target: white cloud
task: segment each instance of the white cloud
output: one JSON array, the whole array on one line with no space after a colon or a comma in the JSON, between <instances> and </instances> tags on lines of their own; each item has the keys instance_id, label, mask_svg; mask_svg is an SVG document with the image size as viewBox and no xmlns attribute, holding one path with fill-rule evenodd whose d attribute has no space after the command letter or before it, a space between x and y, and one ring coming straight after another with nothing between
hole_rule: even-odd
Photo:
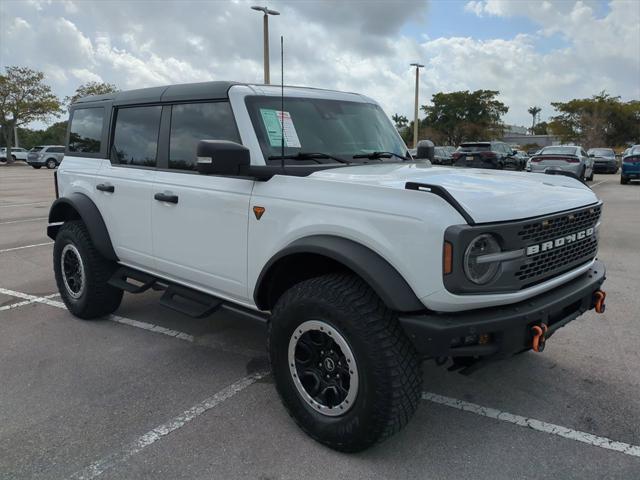
<instances>
[{"instance_id":1,"label":"white cloud","mask_svg":"<svg viewBox=\"0 0 640 480\"><path fill-rule=\"evenodd\" d=\"M361 92L380 101L388 114L396 112L412 117L414 74L408 64L420 58L426 66L421 75L421 98L424 103L435 92L482 88L501 91L501 100L511 107L506 121L523 124L530 122L527 107L534 104L544 106L543 117L552 114L549 102L594 94L603 89L627 99L640 97L640 2L611 1L607 14L598 16L591 2L478 0L466 3L465 10L473 15L510 18L526 17L541 30L535 34L484 40L465 36L433 37L417 31L412 37L402 33L409 23L415 29L428 13L425 2L331 2L272 2L283 15L271 18L272 82L279 81L279 35L285 35L285 83ZM262 82L262 17L249 9L250 3L187 2L117 2L86 2L2 2L0 16L9 19L9 28L0 28L0 66L19 64L47 71L47 78L60 96L70 95L80 83L100 79L126 89L164 84L221 79ZM541 53L536 44L545 36L561 36L566 42L562 48Z\"/></svg>"}]
</instances>

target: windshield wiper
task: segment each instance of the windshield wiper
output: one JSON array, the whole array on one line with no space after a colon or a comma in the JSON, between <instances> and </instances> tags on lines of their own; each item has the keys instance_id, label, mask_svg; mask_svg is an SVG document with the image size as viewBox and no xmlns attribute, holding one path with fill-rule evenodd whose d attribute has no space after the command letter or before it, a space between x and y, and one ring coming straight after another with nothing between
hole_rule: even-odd
<instances>
[{"instance_id":1,"label":"windshield wiper","mask_svg":"<svg viewBox=\"0 0 640 480\"><path fill-rule=\"evenodd\" d=\"M354 159L377 159L390 158L394 156L404 161L410 160L406 157L393 152L381 151L376 151L371 153L361 154L357 154L352 157Z\"/></svg>"},{"instance_id":2,"label":"windshield wiper","mask_svg":"<svg viewBox=\"0 0 640 480\"><path fill-rule=\"evenodd\" d=\"M299 152L295 154L283 155L273 155L268 157L268 160L283 160L287 159L298 160L314 160L318 163L323 163L318 161L318 159L329 159L334 160L340 163L350 163L345 160L325 153L317 152Z\"/></svg>"}]
</instances>

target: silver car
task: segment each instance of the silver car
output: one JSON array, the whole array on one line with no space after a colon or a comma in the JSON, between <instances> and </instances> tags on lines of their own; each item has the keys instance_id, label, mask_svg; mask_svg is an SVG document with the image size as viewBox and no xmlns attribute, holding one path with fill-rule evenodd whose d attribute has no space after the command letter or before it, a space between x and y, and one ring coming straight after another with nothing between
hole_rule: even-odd
<instances>
[{"instance_id":1,"label":"silver car","mask_svg":"<svg viewBox=\"0 0 640 480\"><path fill-rule=\"evenodd\" d=\"M582 147L578 146L549 146L544 148L530 159L530 171L534 173L544 173L550 171L562 171L571 173L581 180L588 181L593 180L593 166L594 160L588 156Z\"/></svg>"},{"instance_id":2,"label":"silver car","mask_svg":"<svg viewBox=\"0 0 640 480\"><path fill-rule=\"evenodd\" d=\"M48 146L36 146L29 151L27 158L27 163L37 170L45 165L48 169L56 168L61 162L64 156L65 147L57 145L50 145Z\"/></svg>"}]
</instances>

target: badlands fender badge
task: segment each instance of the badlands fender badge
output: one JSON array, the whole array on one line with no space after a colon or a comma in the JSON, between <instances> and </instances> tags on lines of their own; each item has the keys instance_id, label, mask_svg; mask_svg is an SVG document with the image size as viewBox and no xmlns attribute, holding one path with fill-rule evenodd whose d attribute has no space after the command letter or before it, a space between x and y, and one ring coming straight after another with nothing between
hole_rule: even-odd
<instances>
[{"instance_id":1,"label":"badlands fender badge","mask_svg":"<svg viewBox=\"0 0 640 480\"><path fill-rule=\"evenodd\" d=\"M531 245L526 248L526 255L528 256L535 255L542 252L546 252L587 238L594 234L594 228L590 228L571 234L541 243L542 244Z\"/></svg>"}]
</instances>

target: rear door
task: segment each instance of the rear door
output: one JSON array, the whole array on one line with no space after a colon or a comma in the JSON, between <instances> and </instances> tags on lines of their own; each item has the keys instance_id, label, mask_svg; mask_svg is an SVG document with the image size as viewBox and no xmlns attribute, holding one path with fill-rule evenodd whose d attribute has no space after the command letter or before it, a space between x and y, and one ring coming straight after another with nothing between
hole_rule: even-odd
<instances>
[{"instance_id":1,"label":"rear door","mask_svg":"<svg viewBox=\"0 0 640 480\"><path fill-rule=\"evenodd\" d=\"M152 196L153 248L158 270L168 278L220 296L242 301L247 299L246 277L247 273L247 235L250 198L254 182L250 179L198 174L195 168L197 143L204 139L218 139L240 142L231 107L227 101L170 104L164 107L162 133L162 163L154 182Z\"/></svg>"},{"instance_id":2,"label":"rear door","mask_svg":"<svg viewBox=\"0 0 640 480\"><path fill-rule=\"evenodd\" d=\"M143 269L154 270L151 219L152 188L156 173L159 131L162 107L158 105L122 107L116 109L113 114L114 120L110 149L110 161L103 162L98 172L95 187L98 206L103 215L116 253L123 263Z\"/></svg>"}]
</instances>

